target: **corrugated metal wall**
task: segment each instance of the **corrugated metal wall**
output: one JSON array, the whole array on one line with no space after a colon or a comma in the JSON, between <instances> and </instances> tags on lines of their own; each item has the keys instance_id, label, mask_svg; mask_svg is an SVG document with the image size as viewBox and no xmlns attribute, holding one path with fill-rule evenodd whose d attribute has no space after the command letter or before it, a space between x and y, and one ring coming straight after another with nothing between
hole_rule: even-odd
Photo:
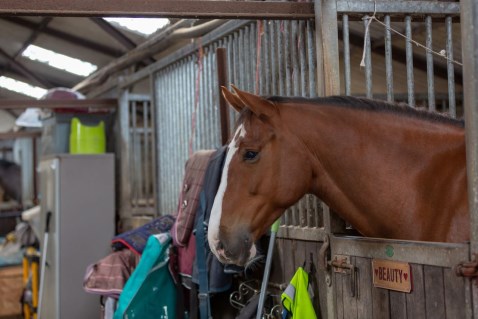
<instances>
[{"instance_id":1,"label":"corrugated metal wall","mask_svg":"<svg viewBox=\"0 0 478 319\"><path fill-rule=\"evenodd\" d=\"M226 47L228 60L228 82L244 90L264 95L291 95L316 96L316 83L314 25L312 21L260 21L249 23L209 44L201 47L201 41L197 41L198 51L179 59L156 73L154 82L157 108L158 142L160 146L158 150L159 188L159 210L163 213L170 213L176 209L180 185L184 170L184 164L191 151L220 147L219 101L215 53L217 48ZM284 218L285 224L317 226L319 222L314 212L318 202L311 195L308 200L302 201L297 207L291 208ZM230 118L233 123L236 115L231 111Z\"/></svg>"}]
</instances>

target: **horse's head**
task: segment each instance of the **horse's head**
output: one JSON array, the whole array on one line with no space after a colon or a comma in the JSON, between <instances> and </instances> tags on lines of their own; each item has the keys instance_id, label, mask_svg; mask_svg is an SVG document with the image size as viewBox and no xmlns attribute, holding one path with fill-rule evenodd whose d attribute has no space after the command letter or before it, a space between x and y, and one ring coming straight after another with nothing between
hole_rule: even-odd
<instances>
[{"instance_id":1,"label":"horse's head","mask_svg":"<svg viewBox=\"0 0 478 319\"><path fill-rule=\"evenodd\" d=\"M241 114L234 135L230 141L219 188L213 206L209 223L208 237L210 248L221 262L242 265L255 256L254 242L265 233L275 220L281 216L285 209L302 197L309 189L312 177L311 169L299 138L290 130L282 108L277 104L261 97L236 89L234 94L223 87L222 92L227 101Z\"/></svg>"}]
</instances>

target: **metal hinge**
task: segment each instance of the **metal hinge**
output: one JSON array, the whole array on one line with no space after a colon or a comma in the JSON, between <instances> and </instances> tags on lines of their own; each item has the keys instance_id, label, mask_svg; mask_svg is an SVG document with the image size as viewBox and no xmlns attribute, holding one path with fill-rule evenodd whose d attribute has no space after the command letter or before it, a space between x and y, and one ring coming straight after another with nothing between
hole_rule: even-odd
<instances>
[{"instance_id":1,"label":"metal hinge","mask_svg":"<svg viewBox=\"0 0 478 319\"><path fill-rule=\"evenodd\" d=\"M473 259L470 261L464 261L459 263L459 264L454 267L456 275L462 277L473 278L477 278L478 276L478 254L475 253L471 255L473 255ZM478 287L478 280L476 280L476 284Z\"/></svg>"}]
</instances>

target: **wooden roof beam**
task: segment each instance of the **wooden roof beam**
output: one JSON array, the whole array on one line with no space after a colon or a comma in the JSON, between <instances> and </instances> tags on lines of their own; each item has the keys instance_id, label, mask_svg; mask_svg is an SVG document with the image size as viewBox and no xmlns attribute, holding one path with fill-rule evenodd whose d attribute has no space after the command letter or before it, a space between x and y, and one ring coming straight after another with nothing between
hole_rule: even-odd
<instances>
[{"instance_id":1,"label":"wooden roof beam","mask_svg":"<svg viewBox=\"0 0 478 319\"><path fill-rule=\"evenodd\" d=\"M107 55L114 57L119 57L123 55L126 51L119 50L111 47L70 34L63 31L57 30L50 27L46 27L40 32L48 35L62 40L71 44L82 46L91 50ZM21 18L15 17L2 17L1 19L9 22L32 30L36 30L40 25L40 24Z\"/></svg>"},{"instance_id":2,"label":"wooden roof beam","mask_svg":"<svg viewBox=\"0 0 478 319\"><path fill-rule=\"evenodd\" d=\"M4 56L7 59L11 66L23 75L42 87L51 88L55 86L52 83L41 76L32 72L20 63L18 62L2 49L0 47L0 55Z\"/></svg>"}]
</instances>

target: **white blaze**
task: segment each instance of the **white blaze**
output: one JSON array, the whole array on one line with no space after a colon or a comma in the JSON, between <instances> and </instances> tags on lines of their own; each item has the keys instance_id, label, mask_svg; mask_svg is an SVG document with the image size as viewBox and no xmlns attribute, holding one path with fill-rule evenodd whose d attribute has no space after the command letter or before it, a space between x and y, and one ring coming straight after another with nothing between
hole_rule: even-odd
<instances>
[{"instance_id":1,"label":"white blaze","mask_svg":"<svg viewBox=\"0 0 478 319\"><path fill-rule=\"evenodd\" d=\"M237 129L231 142L227 153L223 169L221 180L213 205L209 221L208 232L208 239L211 250L217 257L218 255L216 249L216 247L219 241L218 237L219 235L219 228L221 217L223 200L225 191L227 187L228 172L230 163L233 157L238 149L237 141L240 137L244 137L246 133L242 123Z\"/></svg>"}]
</instances>

